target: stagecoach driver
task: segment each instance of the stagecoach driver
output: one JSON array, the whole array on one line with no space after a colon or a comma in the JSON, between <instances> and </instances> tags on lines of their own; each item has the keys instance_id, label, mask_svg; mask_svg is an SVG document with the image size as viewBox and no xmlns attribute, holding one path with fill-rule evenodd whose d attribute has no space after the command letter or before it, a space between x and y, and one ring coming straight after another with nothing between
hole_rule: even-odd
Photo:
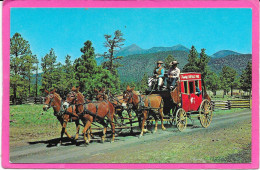
<instances>
[{"instance_id":1,"label":"stagecoach driver","mask_svg":"<svg viewBox=\"0 0 260 170\"><path fill-rule=\"evenodd\" d=\"M180 64L176 61L172 61L169 65L171 66L169 70L168 69L167 78L165 78L164 82L165 86L167 82L167 87L171 86L170 87L171 89L174 88L175 84L176 86L176 81L178 80L180 72L180 70L181 69L177 68L177 64ZM163 87L166 88L166 86Z\"/></svg>"},{"instance_id":2,"label":"stagecoach driver","mask_svg":"<svg viewBox=\"0 0 260 170\"><path fill-rule=\"evenodd\" d=\"M155 76L158 80L158 90L160 90L163 84L163 82L164 72L165 72L163 67L162 66L163 62L161 61L157 61L157 66L154 71L154 74Z\"/></svg>"}]
</instances>

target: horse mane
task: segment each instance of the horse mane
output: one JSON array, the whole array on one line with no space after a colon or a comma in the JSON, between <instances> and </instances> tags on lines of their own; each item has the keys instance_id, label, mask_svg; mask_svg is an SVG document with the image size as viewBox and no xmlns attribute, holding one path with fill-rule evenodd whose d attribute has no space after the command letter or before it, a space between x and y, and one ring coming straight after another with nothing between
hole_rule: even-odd
<instances>
[{"instance_id":1,"label":"horse mane","mask_svg":"<svg viewBox=\"0 0 260 170\"><path fill-rule=\"evenodd\" d=\"M138 96L137 92L133 90L133 92L132 90L133 94L134 94Z\"/></svg>"},{"instance_id":2,"label":"horse mane","mask_svg":"<svg viewBox=\"0 0 260 170\"><path fill-rule=\"evenodd\" d=\"M53 95L57 97L61 102L62 100L62 99L58 93L54 92Z\"/></svg>"},{"instance_id":3,"label":"horse mane","mask_svg":"<svg viewBox=\"0 0 260 170\"><path fill-rule=\"evenodd\" d=\"M80 92L76 93L79 94L82 98L84 102L84 95Z\"/></svg>"}]
</instances>

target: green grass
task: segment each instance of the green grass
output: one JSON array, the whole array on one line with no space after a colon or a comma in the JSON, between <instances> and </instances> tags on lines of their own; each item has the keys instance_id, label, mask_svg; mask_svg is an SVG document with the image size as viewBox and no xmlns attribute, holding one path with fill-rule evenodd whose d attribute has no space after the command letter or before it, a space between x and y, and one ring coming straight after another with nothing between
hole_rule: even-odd
<instances>
[{"instance_id":1,"label":"green grass","mask_svg":"<svg viewBox=\"0 0 260 170\"><path fill-rule=\"evenodd\" d=\"M50 109L46 112L43 111L43 105L35 105L25 104L23 105L11 105L10 108L10 126L19 127L33 126L46 125L51 125L58 124L58 122L56 118L53 114L53 110L52 108Z\"/></svg>"},{"instance_id":2,"label":"green grass","mask_svg":"<svg viewBox=\"0 0 260 170\"><path fill-rule=\"evenodd\" d=\"M251 111L251 109L245 108L233 108L229 110L223 110L217 109L214 111L213 112L213 116L217 116L229 114L234 113L238 113L246 111Z\"/></svg>"}]
</instances>

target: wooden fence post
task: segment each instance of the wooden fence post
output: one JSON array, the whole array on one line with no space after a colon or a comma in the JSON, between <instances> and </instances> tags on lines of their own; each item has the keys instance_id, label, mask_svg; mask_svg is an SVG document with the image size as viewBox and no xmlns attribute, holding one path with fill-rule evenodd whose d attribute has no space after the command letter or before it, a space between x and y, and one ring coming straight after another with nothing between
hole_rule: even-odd
<instances>
[{"instance_id":1,"label":"wooden fence post","mask_svg":"<svg viewBox=\"0 0 260 170\"><path fill-rule=\"evenodd\" d=\"M227 102L228 109L230 110L231 108L231 101L229 99Z\"/></svg>"}]
</instances>

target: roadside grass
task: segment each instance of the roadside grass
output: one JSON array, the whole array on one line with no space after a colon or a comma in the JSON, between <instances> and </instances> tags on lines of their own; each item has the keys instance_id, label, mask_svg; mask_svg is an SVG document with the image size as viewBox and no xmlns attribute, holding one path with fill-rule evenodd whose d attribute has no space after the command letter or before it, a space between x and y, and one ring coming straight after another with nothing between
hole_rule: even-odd
<instances>
[{"instance_id":1,"label":"roadside grass","mask_svg":"<svg viewBox=\"0 0 260 170\"><path fill-rule=\"evenodd\" d=\"M138 147L136 145L125 148L120 148L120 156L116 155L118 151L112 151L108 153L98 155L98 157L94 157L89 160L98 163L104 162L105 163L251 163L251 121L246 120L237 123L231 126L213 130L206 129L194 132L178 132L182 134L178 138L174 136L166 138L159 138L154 141L146 141L144 138L142 142ZM102 157L101 161L98 158ZM209 132L211 133L205 133L205 131Z\"/></svg>"}]
</instances>

